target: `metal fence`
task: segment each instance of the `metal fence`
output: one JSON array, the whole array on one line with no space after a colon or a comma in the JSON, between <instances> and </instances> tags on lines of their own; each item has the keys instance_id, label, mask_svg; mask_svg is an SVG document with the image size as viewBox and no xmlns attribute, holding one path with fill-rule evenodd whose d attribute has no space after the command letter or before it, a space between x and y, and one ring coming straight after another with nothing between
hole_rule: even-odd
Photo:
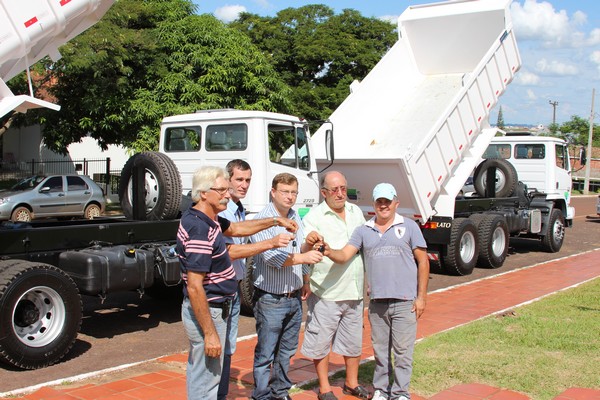
<instances>
[{"instance_id":1,"label":"metal fence","mask_svg":"<svg viewBox=\"0 0 600 400\"><path fill-rule=\"evenodd\" d=\"M33 175L68 174L74 173L75 174L86 175L90 177L101 186L106 194L118 193L119 181L121 170L111 170L111 162L110 158L95 159L88 159L84 158L79 160L37 160L33 159L29 161L12 162L4 161L0 162L0 181L17 181Z\"/></svg>"}]
</instances>

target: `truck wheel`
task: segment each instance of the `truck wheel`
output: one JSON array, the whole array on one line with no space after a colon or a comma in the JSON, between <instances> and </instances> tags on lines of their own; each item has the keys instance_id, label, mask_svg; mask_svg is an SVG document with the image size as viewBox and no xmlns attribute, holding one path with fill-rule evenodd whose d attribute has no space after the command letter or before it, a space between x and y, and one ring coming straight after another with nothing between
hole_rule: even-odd
<instances>
[{"instance_id":1,"label":"truck wheel","mask_svg":"<svg viewBox=\"0 0 600 400\"><path fill-rule=\"evenodd\" d=\"M246 260L246 274L244 279L240 282L241 302L241 312L245 315L250 316L254 316L253 307L254 285L253 283L254 259L253 257L248 257Z\"/></svg>"},{"instance_id":2,"label":"truck wheel","mask_svg":"<svg viewBox=\"0 0 600 400\"><path fill-rule=\"evenodd\" d=\"M496 167L496 180L495 184L496 194L497 198L508 197L514 194L516 190L518 182L518 175L514 166L509 162L503 159L488 159L479 164L474 173L474 186L475 190L481 197L486 197L487 170L492 167Z\"/></svg>"},{"instance_id":3,"label":"truck wheel","mask_svg":"<svg viewBox=\"0 0 600 400\"><path fill-rule=\"evenodd\" d=\"M498 268L502 266L507 256L509 239L508 226L505 218L500 215L484 215L478 223L476 223L478 230L478 236L480 241L479 254L477 265L481 267L490 268Z\"/></svg>"},{"instance_id":4,"label":"truck wheel","mask_svg":"<svg viewBox=\"0 0 600 400\"><path fill-rule=\"evenodd\" d=\"M31 211L26 207L25 206L22 206L18 207L12 212L11 217L11 221L16 222L29 222L33 219L33 215Z\"/></svg>"},{"instance_id":5,"label":"truck wheel","mask_svg":"<svg viewBox=\"0 0 600 400\"><path fill-rule=\"evenodd\" d=\"M133 190L132 178L134 167L140 166L145 169L145 185L144 189L146 213L147 220L166 220L178 218L180 209L182 186L178 170L172 160L162 153L154 152L144 152L132 156L126 163L121 174L119 189L120 204L124 214L129 219L133 218L132 196Z\"/></svg>"},{"instance_id":6,"label":"truck wheel","mask_svg":"<svg viewBox=\"0 0 600 400\"><path fill-rule=\"evenodd\" d=\"M558 209L555 208L551 211L545 236L542 237L542 245L544 250L551 253L558 252L561 248L564 240L565 232L565 223L563 213Z\"/></svg>"},{"instance_id":7,"label":"truck wheel","mask_svg":"<svg viewBox=\"0 0 600 400\"><path fill-rule=\"evenodd\" d=\"M77 287L71 278L59 269L51 265L18 260L0 261L0 360L21 369L35 369L45 367L56 363L66 355L74 343L82 321L82 304Z\"/></svg>"},{"instance_id":8,"label":"truck wheel","mask_svg":"<svg viewBox=\"0 0 600 400\"><path fill-rule=\"evenodd\" d=\"M447 254L444 257L444 265L446 270L450 273L461 275L468 275L472 273L477 261L478 252L477 229L475 225L470 219L462 218L456 218L452 224L450 242L448 246Z\"/></svg>"}]
</instances>

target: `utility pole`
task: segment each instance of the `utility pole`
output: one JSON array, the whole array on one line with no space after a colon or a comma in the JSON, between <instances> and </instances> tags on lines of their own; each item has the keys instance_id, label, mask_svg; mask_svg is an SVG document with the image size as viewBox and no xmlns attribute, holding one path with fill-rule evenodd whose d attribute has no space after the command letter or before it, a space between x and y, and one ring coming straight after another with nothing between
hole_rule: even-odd
<instances>
[{"instance_id":1,"label":"utility pole","mask_svg":"<svg viewBox=\"0 0 600 400\"><path fill-rule=\"evenodd\" d=\"M587 151L587 157L588 161L586 163L585 177L584 184L584 194L589 194L589 186L591 171L592 146L594 123L593 125L594 118L594 109L595 91L594 87L592 93L592 98L590 118L589 125L590 125L589 132Z\"/></svg>"},{"instance_id":2,"label":"utility pole","mask_svg":"<svg viewBox=\"0 0 600 400\"><path fill-rule=\"evenodd\" d=\"M556 123L556 109L559 103L556 101L552 102L554 101L549 100L549 104L553 107L553 118L552 122L554 126Z\"/></svg>"}]
</instances>

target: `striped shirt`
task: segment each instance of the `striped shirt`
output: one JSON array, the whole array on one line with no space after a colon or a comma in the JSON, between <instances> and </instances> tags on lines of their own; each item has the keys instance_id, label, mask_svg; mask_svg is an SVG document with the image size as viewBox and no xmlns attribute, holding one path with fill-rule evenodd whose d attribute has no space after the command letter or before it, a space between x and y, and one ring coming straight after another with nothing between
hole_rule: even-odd
<instances>
[{"instance_id":1,"label":"striped shirt","mask_svg":"<svg viewBox=\"0 0 600 400\"><path fill-rule=\"evenodd\" d=\"M300 247L304 241L304 235L302 223L297 213L291 208L288 213L287 218L295 220L299 226L298 230L295 234L295 240L290 242L287 247L268 250L254 257L255 263L255 269L253 273L254 282L254 286L266 292L277 294L283 294L291 292L301 288L303 283L303 276L310 272L308 265L304 265L300 264L287 267L282 267L290 253L300 253ZM284 227L275 226L257 233L251 237L251 242L256 242L268 240L279 234L288 232ZM256 215L256 219L277 217L281 217L271 202L265 208ZM295 241L296 246L292 246Z\"/></svg>"},{"instance_id":2,"label":"striped shirt","mask_svg":"<svg viewBox=\"0 0 600 400\"><path fill-rule=\"evenodd\" d=\"M183 288L184 296L188 297L187 282L187 272L191 271L205 274L203 285L208 302L222 302L228 298L232 298L235 294L237 289L237 282L234 269L226 247L226 243L219 224L197 209L191 207L182 214L177 235L177 254L179 255L181 271L184 284Z\"/></svg>"}]
</instances>

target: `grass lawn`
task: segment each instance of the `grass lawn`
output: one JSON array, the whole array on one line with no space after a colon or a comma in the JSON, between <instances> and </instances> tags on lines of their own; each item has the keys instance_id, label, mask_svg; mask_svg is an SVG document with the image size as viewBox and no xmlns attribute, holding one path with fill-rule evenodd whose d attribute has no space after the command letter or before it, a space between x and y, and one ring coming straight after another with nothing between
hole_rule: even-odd
<instances>
[{"instance_id":1,"label":"grass lawn","mask_svg":"<svg viewBox=\"0 0 600 400\"><path fill-rule=\"evenodd\" d=\"M427 338L417 344L415 350L413 375L411 385L411 392L427 397L458 384L479 383L521 392L536 400L551 399L570 387L600 388L600 278L579 287L555 294L535 303L515 309L514 315L489 317L456 329ZM364 385L372 382L373 361L361 366L359 379ZM344 377L343 372L336 377Z\"/></svg>"}]
</instances>

